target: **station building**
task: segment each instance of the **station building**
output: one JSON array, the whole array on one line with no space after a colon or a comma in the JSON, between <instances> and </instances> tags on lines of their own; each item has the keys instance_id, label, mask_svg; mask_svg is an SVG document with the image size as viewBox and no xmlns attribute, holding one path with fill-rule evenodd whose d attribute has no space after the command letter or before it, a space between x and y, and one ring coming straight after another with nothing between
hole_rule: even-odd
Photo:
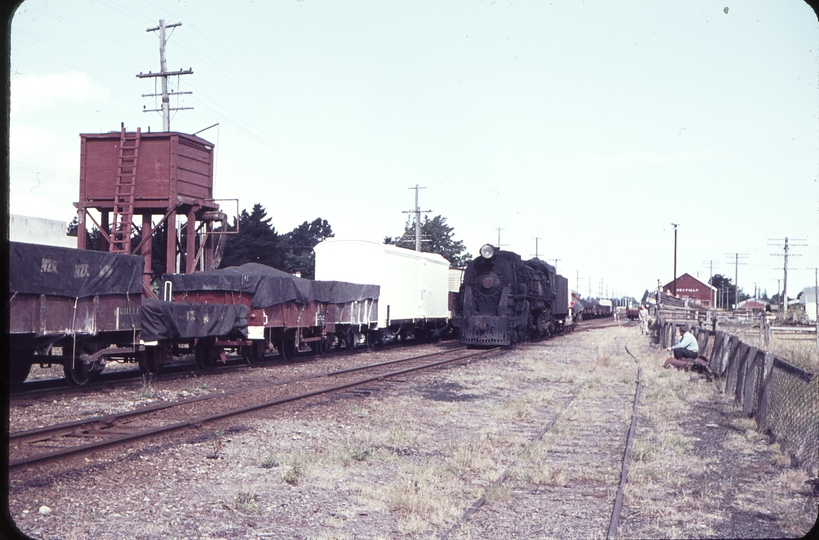
<instances>
[{"instance_id":1,"label":"station building","mask_svg":"<svg viewBox=\"0 0 819 540\"><path fill-rule=\"evenodd\" d=\"M715 306L717 289L714 287L686 273L685 273L662 287L663 292L670 294L674 294L676 284L676 296L680 298L688 298L706 307L711 307Z\"/></svg>"}]
</instances>

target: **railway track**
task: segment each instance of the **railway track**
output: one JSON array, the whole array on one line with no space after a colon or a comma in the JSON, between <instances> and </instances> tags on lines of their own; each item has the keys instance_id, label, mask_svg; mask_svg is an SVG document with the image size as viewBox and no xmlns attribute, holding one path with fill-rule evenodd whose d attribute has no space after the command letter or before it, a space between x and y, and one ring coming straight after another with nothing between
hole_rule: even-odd
<instances>
[{"instance_id":1,"label":"railway track","mask_svg":"<svg viewBox=\"0 0 819 540\"><path fill-rule=\"evenodd\" d=\"M336 349L322 355L317 355L311 351L304 351L287 360L278 353L266 356L263 360L250 364L244 358L234 355L228 356L226 363L206 370L201 369L191 357L187 360L178 360L162 368L158 374L143 375L137 368L103 372L90 382L81 386L72 385L64 377L32 380L22 383L11 384L9 390L11 399L36 397L40 398L60 395L83 394L105 388L141 384L145 377L152 377L152 380L173 380L190 376L192 374L199 376L218 375L246 369L267 368L283 365L289 365L305 361L326 358L337 358L353 354L370 353L415 346L417 342L412 340L391 343L379 346L365 348L361 347L352 352L347 349Z\"/></svg>"},{"instance_id":2,"label":"railway track","mask_svg":"<svg viewBox=\"0 0 819 540\"><path fill-rule=\"evenodd\" d=\"M251 387L239 388L229 391L117 414L89 418L73 422L16 432L9 434L9 469L28 467L66 459L91 452L123 445L215 421L293 402L332 392L350 389L378 381L465 360L493 352L499 349L467 350L463 346L444 351L365 365L348 369L331 371Z\"/></svg>"},{"instance_id":3,"label":"railway track","mask_svg":"<svg viewBox=\"0 0 819 540\"><path fill-rule=\"evenodd\" d=\"M636 383L633 400L631 406L632 410L630 423L622 449L622 461L620 467L619 482L612 505L608 528L605 532L605 539L616 538L624 493L627 482L629 465L631 458L631 449L638 415L637 411L642 387L642 367L639 360L629 349L627 342L623 348L630 358L634 360L637 366ZM518 464L520 455L499 476L485 491L483 495L474 502L451 528L439 536L440 540L449 540L483 507L491 493L497 492ZM572 402L580 395L582 385L578 385L572 393L568 395L554 414L545 423L530 442L529 446L536 444L546 436L557 422L563 418ZM619 325L624 323L609 323L585 326L581 330L588 330ZM597 352L597 361L592 369L588 373L589 378L593 375L600 365L601 356L599 346ZM626 322L625 326L635 326Z\"/></svg>"}]
</instances>

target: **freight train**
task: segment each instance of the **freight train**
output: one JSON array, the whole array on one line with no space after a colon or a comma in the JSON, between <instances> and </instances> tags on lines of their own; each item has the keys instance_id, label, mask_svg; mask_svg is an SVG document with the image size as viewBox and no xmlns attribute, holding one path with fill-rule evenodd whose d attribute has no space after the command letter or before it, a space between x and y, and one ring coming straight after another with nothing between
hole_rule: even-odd
<instances>
[{"instance_id":1,"label":"freight train","mask_svg":"<svg viewBox=\"0 0 819 540\"><path fill-rule=\"evenodd\" d=\"M552 266L538 259L522 261L519 255L486 245L463 272L451 269L443 257L368 241L329 238L315 247L316 280L308 280L256 263L206 272L162 275L162 299L142 298L143 258L138 256L11 242L8 312L10 317L9 381L24 382L33 366L61 366L68 381L81 386L101 373L109 361L136 363L143 373L156 373L175 356L192 354L200 368L209 369L226 360L228 352L245 358L248 363L259 362L270 351L289 358L306 349L322 355L333 348L354 348L410 338L427 341L459 335L462 342L469 345L508 345L561 332L571 322L568 283Z\"/></svg>"},{"instance_id":2,"label":"freight train","mask_svg":"<svg viewBox=\"0 0 819 540\"><path fill-rule=\"evenodd\" d=\"M308 280L256 263L207 272L163 275L161 300L142 298L143 257L137 256L10 242L9 312L10 322L9 381L16 383L25 381L33 365L61 366L68 381L81 386L102 372L108 361L137 363L143 373L156 373L174 355L192 354L200 368L208 369L225 360L228 352L241 355L249 362L259 362L267 352L276 351L286 359L308 348L321 355L335 347L349 348L411 337L427 340L444 336L451 330L449 304L449 265L441 256L368 242L329 239L316 249L317 273L324 280ZM332 279L343 274L347 280Z\"/></svg>"},{"instance_id":3,"label":"freight train","mask_svg":"<svg viewBox=\"0 0 819 540\"><path fill-rule=\"evenodd\" d=\"M463 280L461 305L454 322L459 329L461 343L471 346L506 346L559 333L571 322L569 307L570 295L567 278L557 274L554 267L536 258L525 261L516 253L499 249L487 243L480 250L480 254L466 268Z\"/></svg>"}]
</instances>

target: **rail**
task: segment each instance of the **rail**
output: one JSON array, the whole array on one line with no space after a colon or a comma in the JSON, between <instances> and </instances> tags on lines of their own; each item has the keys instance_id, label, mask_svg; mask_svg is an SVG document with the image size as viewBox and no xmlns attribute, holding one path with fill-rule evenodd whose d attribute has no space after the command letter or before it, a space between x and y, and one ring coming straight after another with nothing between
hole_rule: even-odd
<instances>
[{"instance_id":1,"label":"rail","mask_svg":"<svg viewBox=\"0 0 819 540\"><path fill-rule=\"evenodd\" d=\"M54 461L167 433L229 417L240 415L328 393L347 389L377 381L472 358L499 350L495 348L454 355L465 348L455 348L450 350L307 376L209 396L205 396L117 415L91 418L85 420L10 434L8 469L12 469ZM211 408L218 408L221 401L232 404L237 400L238 395L250 402L242 406L174 422L170 419L163 419L166 423L157 427L152 427L164 422L159 413L172 411L177 414L181 409L194 403L208 401ZM365 378L352 380L336 385L307 388L303 392L283 396L279 394L272 398L263 392L273 389L284 391L286 386L300 386L312 379L332 378L372 369L376 373ZM31 444L47 444L64 446L53 451L36 453L31 451ZM375 371L380 368L413 362L417 364L394 371ZM73 440L98 439L84 444L68 445ZM441 360L418 362L443 356L452 356ZM137 421L143 419L150 427L140 426ZM257 391L262 394L256 397L249 395Z\"/></svg>"}]
</instances>

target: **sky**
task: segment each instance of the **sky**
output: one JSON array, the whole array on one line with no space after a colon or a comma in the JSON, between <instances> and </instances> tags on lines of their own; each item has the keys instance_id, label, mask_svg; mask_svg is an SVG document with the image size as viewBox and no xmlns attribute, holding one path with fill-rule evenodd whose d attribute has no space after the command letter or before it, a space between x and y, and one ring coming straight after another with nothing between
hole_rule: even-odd
<instances>
[{"instance_id":1,"label":"sky","mask_svg":"<svg viewBox=\"0 0 819 540\"><path fill-rule=\"evenodd\" d=\"M160 71L157 22L183 23L168 32L167 70L192 69L194 74L172 78L171 91L192 92L171 98L171 107L193 107L172 113L170 130L198 134L215 145L214 197L239 199L240 209L262 204L281 234L318 217L329 221L337 237L377 240L401 234L418 191L420 209L444 217L473 256L485 242L551 262L583 296L635 296L673 280L676 241L676 275L688 273L707 282L712 271L735 279L745 292L778 293L784 276L784 238L789 238L788 296L812 285L819 262L819 25L814 11L800 0L573 1L255 1L25 0L11 18L9 213L72 221L79 192L80 133L163 128L155 97L155 81L135 74Z\"/></svg>"}]
</instances>

